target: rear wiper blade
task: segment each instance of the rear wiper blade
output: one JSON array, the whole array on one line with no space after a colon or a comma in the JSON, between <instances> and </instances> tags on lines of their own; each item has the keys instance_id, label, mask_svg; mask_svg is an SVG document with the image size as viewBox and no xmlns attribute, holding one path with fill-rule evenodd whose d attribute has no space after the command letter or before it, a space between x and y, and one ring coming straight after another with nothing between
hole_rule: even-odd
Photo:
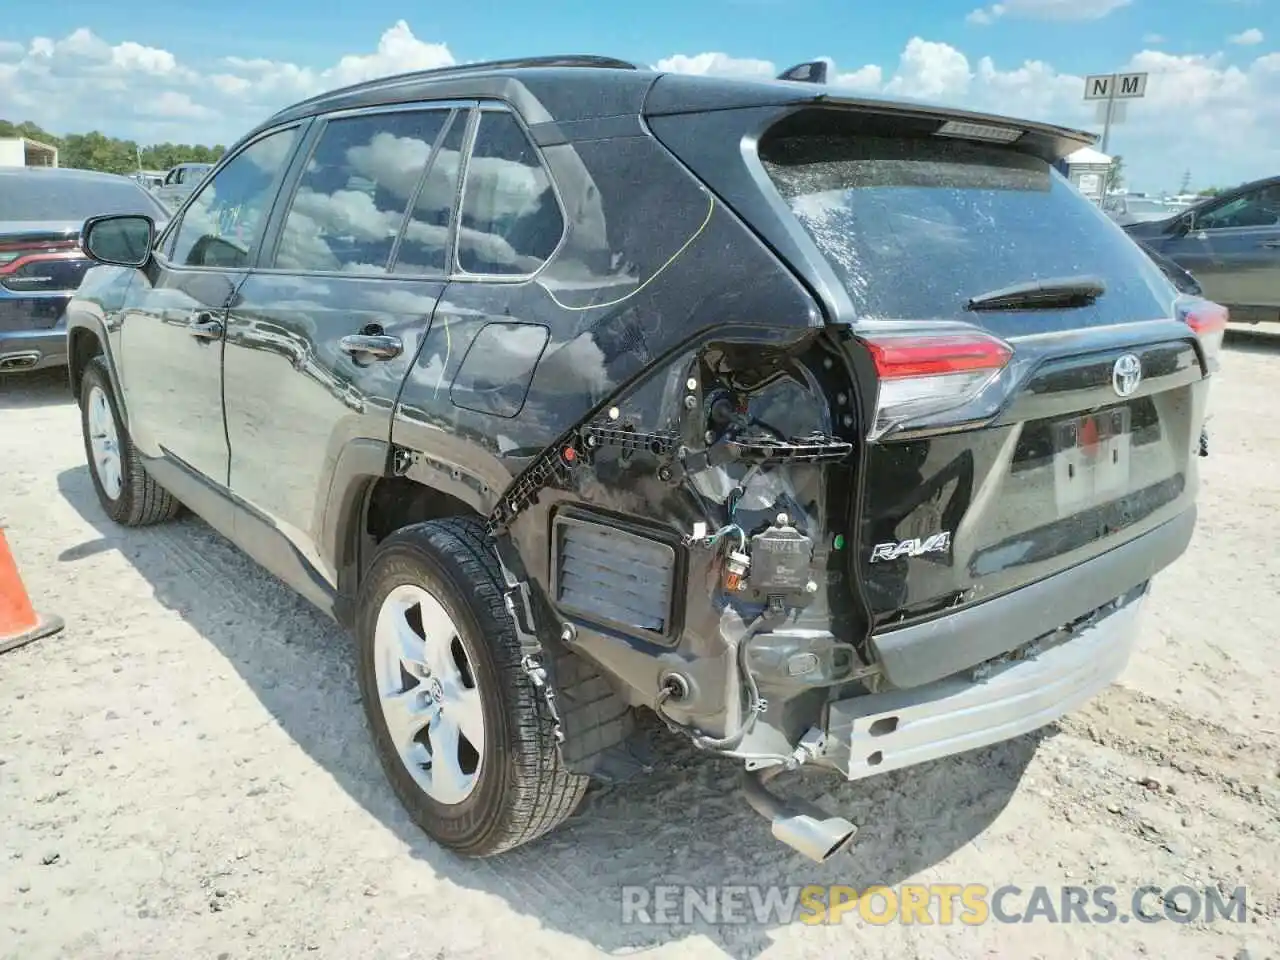
<instances>
[{"instance_id":1,"label":"rear wiper blade","mask_svg":"<svg viewBox=\"0 0 1280 960\"><path fill-rule=\"evenodd\" d=\"M1082 307L1092 303L1105 293L1105 283L1100 278L1091 276L1078 276L1027 282L980 294L969 299L965 306L966 310L981 311Z\"/></svg>"}]
</instances>

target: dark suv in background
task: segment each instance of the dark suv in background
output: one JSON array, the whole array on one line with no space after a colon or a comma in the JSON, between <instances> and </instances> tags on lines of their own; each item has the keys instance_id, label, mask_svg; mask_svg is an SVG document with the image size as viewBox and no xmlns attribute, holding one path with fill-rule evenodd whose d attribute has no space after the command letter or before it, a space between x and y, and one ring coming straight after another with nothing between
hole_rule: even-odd
<instances>
[{"instance_id":1,"label":"dark suv in background","mask_svg":"<svg viewBox=\"0 0 1280 960\"><path fill-rule=\"evenodd\" d=\"M1054 126L843 94L809 82L736 80L664 74L590 56L481 64L373 81L306 100L272 117L232 148L159 236L142 216L88 221L82 243L107 266L90 271L72 308L68 343L94 485L105 511L126 526L169 520L183 503L358 636L360 685L375 745L398 796L430 836L465 855L493 855L545 833L575 809L590 779L623 780L651 764L647 711L701 748L742 762L746 799L771 819L774 836L819 861L847 845L855 827L844 819L766 791L776 774L810 765L856 780L1037 729L1107 686L1125 667L1150 579L1185 550L1195 524L1197 442L1225 315L1215 304L1181 294L1131 240L1050 166L1092 137Z\"/></svg>"},{"instance_id":2,"label":"dark suv in background","mask_svg":"<svg viewBox=\"0 0 1280 960\"><path fill-rule=\"evenodd\" d=\"M91 262L80 249L79 236L86 219L96 215L130 213L165 220L167 210L134 180L122 176L75 169L38 167L34 168L0 168L0 373L35 370L66 365L67 330L63 321L65 309Z\"/></svg>"}]
</instances>

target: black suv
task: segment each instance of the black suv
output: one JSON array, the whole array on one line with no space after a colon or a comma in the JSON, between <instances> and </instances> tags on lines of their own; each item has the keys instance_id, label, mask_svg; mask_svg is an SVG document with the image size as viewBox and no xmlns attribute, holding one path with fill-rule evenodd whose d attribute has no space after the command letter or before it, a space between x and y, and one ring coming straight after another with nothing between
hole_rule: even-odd
<instances>
[{"instance_id":1,"label":"black suv","mask_svg":"<svg viewBox=\"0 0 1280 960\"><path fill-rule=\"evenodd\" d=\"M1198 440L1225 319L1218 305L1179 293L1136 244L1051 167L1092 136L1048 125L845 95L814 82L718 79L651 72L620 61L589 57L489 63L378 80L312 98L275 115L232 148L158 237L144 216L88 220L81 243L96 261L71 308L68 346L94 484L105 511L125 526L165 521L187 506L358 636L360 685L376 749L402 802L432 838L466 855L492 855L543 834L571 813L592 778L618 782L652 766L656 717L700 748L743 762L745 798L772 820L773 835L819 861L845 846L855 829L848 821L767 791L770 778L803 765L858 779L1008 738L1044 725L1107 686L1125 667L1150 578L1184 552L1194 529Z\"/></svg>"}]
</instances>

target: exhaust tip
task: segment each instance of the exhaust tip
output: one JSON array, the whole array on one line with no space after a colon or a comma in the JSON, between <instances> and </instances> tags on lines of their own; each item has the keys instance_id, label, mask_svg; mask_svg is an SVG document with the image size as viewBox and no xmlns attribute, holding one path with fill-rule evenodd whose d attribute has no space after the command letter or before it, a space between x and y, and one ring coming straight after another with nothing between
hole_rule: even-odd
<instances>
[{"instance_id":1,"label":"exhaust tip","mask_svg":"<svg viewBox=\"0 0 1280 960\"><path fill-rule=\"evenodd\" d=\"M815 862L824 863L848 848L856 837L857 827L846 819L829 815L814 805L803 801L787 801L770 792L764 784L782 772L781 768L773 768L761 771L746 771L743 781L744 797L752 808L770 820L771 830L774 837Z\"/></svg>"},{"instance_id":2,"label":"exhaust tip","mask_svg":"<svg viewBox=\"0 0 1280 960\"><path fill-rule=\"evenodd\" d=\"M857 827L846 819L838 817L815 818L805 814L774 818L771 827L773 836L817 863L824 863L848 848L856 837Z\"/></svg>"},{"instance_id":3,"label":"exhaust tip","mask_svg":"<svg viewBox=\"0 0 1280 960\"><path fill-rule=\"evenodd\" d=\"M25 351L0 355L0 371L22 369L34 366L41 359L41 354L37 351Z\"/></svg>"}]
</instances>

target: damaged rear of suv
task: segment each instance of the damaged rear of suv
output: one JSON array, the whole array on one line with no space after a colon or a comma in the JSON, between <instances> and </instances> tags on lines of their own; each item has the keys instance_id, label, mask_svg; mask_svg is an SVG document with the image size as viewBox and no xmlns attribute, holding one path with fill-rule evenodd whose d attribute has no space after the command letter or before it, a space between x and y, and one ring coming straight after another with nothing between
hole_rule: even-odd
<instances>
[{"instance_id":1,"label":"damaged rear of suv","mask_svg":"<svg viewBox=\"0 0 1280 960\"><path fill-rule=\"evenodd\" d=\"M768 781L803 764L854 780L1006 739L1044 725L1103 689L1125 668L1151 578L1185 551L1193 531L1201 430L1226 315L1218 305L1180 293L1126 235L1051 167L1091 137L1071 130L914 104L846 97L811 83L727 80L653 73L590 60L479 65L364 85L285 110L277 125L438 100L452 113L434 136L397 239L357 279L323 278L330 299L343 283L363 284L354 312L419 291L403 274L403 248L422 237L422 199L439 185L441 253L429 324L413 334L401 369L398 328L381 323L346 332L339 350L301 350L291 369L324 368L354 411L325 433L325 481L314 530L274 517L299 556L245 547L274 570L304 591L358 633L362 692L383 765L407 808L434 839L468 855L496 854L545 833L573 811L589 779L624 780L650 767L645 710L704 750L743 762L745 795L782 841L819 862L847 846L855 827L839 816L771 794ZM292 343L279 257L268 279L236 278L225 322L276 323L279 342ZM232 421L243 398L224 387L231 467L219 483L267 516L236 456L254 441ZM307 161L303 151L276 183L281 197L250 257L263 258ZM157 455L136 462L192 506ZM224 367L230 377L251 331L227 339ZM488 184L505 163L525 171L500 189ZM248 521L236 521L231 537L249 545ZM345 456L361 428L364 455ZM288 460L292 436L269 451Z\"/></svg>"}]
</instances>

